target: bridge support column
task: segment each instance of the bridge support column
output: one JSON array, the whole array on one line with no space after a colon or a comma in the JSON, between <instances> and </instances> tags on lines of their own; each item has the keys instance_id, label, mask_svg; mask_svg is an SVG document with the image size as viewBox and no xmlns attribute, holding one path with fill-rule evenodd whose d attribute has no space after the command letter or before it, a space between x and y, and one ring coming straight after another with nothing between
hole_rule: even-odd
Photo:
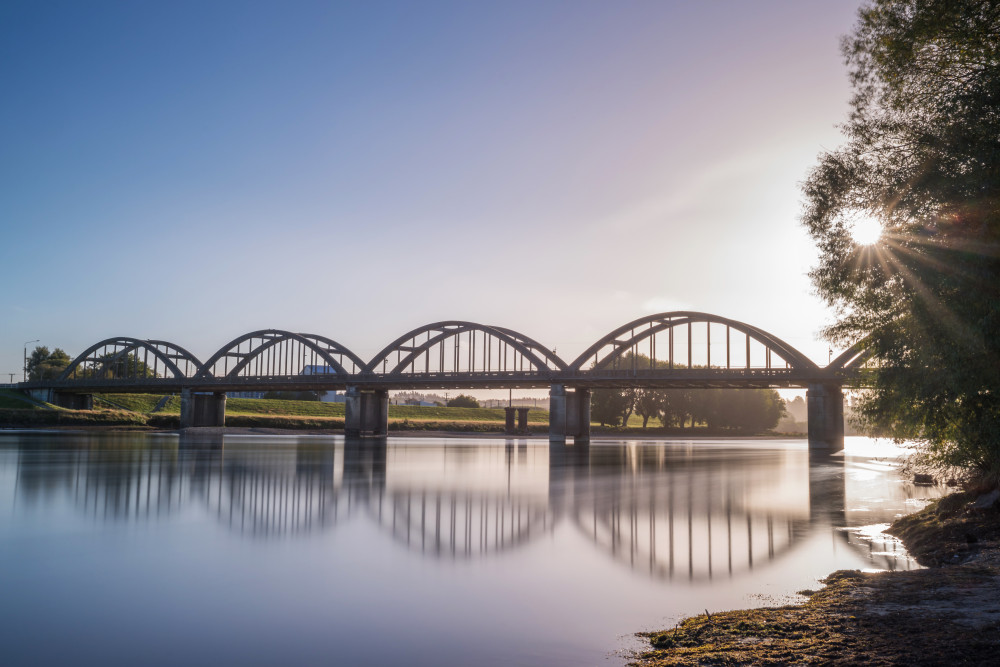
<instances>
[{"instance_id":1,"label":"bridge support column","mask_svg":"<svg viewBox=\"0 0 1000 667\"><path fill-rule=\"evenodd\" d=\"M345 396L345 435L352 437L366 435L383 436L387 434L388 426L388 390L363 390L353 386L346 389Z\"/></svg>"},{"instance_id":2,"label":"bridge support column","mask_svg":"<svg viewBox=\"0 0 1000 667\"><path fill-rule=\"evenodd\" d=\"M574 390L567 390L565 386L560 384L553 384L550 389L550 440L557 441L565 441L567 437L573 437L575 442L588 442L590 437L590 390L582 388Z\"/></svg>"},{"instance_id":3,"label":"bridge support column","mask_svg":"<svg viewBox=\"0 0 1000 667\"><path fill-rule=\"evenodd\" d=\"M807 391L808 429L808 440L810 448L838 451L842 450L844 446L844 400L841 385L832 383L830 384L810 384Z\"/></svg>"},{"instance_id":4,"label":"bridge support column","mask_svg":"<svg viewBox=\"0 0 1000 667\"><path fill-rule=\"evenodd\" d=\"M505 435L515 435L526 434L529 432L527 420L527 415L530 408L526 407L505 407Z\"/></svg>"},{"instance_id":5,"label":"bridge support column","mask_svg":"<svg viewBox=\"0 0 1000 667\"><path fill-rule=\"evenodd\" d=\"M182 389L181 394L181 411L180 428L201 427L223 427L225 423L225 410L227 398L225 392L205 393L196 393L189 389Z\"/></svg>"}]
</instances>

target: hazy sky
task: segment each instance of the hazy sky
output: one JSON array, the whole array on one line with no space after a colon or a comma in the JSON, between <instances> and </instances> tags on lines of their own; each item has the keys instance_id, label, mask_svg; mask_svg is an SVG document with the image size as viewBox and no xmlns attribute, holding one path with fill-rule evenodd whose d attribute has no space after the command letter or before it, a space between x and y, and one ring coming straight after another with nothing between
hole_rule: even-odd
<instances>
[{"instance_id":1,"label":"hazy sky","mask_svg":"<svg viewBox=\"0 0 1000 667\"><path fill-rule=\"evenodd\" d=\"M12 2L0 3L0 267L0 373L21 372L23 342L34 338L75 355L100 339L120 335L171 340L204 359L238 334L265 327L328 335L367 359L396 336L431 321L464 318L525 332L570 360L609 330L647 313L679 309L706 311L763 327L825 364L828 349L817 333L831 317L807 280L816 252L798 221L801 183L820 152L842 142L836 124L846 119L849 86L837 43L855 22L858 1L786 2L247 2Z\"/></svg>"}]
</instances>

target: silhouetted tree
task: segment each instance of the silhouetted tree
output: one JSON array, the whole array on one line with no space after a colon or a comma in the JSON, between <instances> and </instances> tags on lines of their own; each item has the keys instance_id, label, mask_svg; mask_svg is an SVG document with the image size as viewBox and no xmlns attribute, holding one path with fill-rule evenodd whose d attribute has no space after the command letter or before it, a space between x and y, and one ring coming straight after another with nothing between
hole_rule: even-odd
<instances>
[{"instance_id":1,"label":"silhouetted tree","mask_svg":"<svg viewBox=\"0 0 1000 667\"><path fill-rule=\"evenodd\" d=\"M617 389L599 388L593 390L591 396L591 419L596 421L603 426L617 426L621 424L621 420L624 413L627 399L624 391Z\"/></svg>"},{"instance_id":2,"label":"silhouetted tree","mask_svg":"<svg viewBox=\"0 0 1000 667\"><path fill-rule=\"evenodd\" d=\"M820 249L819 263L811 275L821 295L839 311L839 321L825 332L830 339L845 344L863 340L876 361L860 398L860 417L867 425L889 429L898 436L920 437L926 458L940 464L970 466L995 485L1000 483L1000 285L1000 79L1000 3L988 0L874 0L861 8L859 24L842 43L854 91L843 148L824 153L804 185L806 204L803 221ZM859 215L875 216L883 228L882 238L870 246L859 246L850 235L850 220Z\"/></svg>"},{"instance_id":3,"label":"silhouetted tree","mask_svg":"<svg viewBox=\"0 0 1000 667\"><path fill-rule=\"evenodd\" d=\"M447 401L447 407L478 408L480 407L478 400L472 396L463 394L461 394Z\"/></svg>"}]
</instances>

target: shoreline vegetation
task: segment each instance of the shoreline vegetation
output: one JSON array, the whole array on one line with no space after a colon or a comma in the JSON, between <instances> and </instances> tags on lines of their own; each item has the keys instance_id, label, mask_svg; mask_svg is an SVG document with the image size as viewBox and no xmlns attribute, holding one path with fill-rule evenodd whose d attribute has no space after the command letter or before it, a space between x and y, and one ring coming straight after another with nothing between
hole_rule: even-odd
<instances>
[{"instance_id":1,"label":"shoreline vegetation","mask_svg":"<svg viewBox=\"0 0 1000 667\"><path fill-rule=\"evenodd\" d=\"M87 427L145 430L178 430L180 426L180 402L178 397L149 394L113 394L95 395L95 410L72 410L35 402L11 392L2 392L0 396L0 428ZM344 430L344 404L307 401L232 398L227 401L225 429L258 429L336 433ZM408 432L429 432L504 435L505 419L503 408L433 407L389 404L389 433ZM591 423L592 436L695 437L720 437L766 435L774 437L803 437L801 432L768 432L760 434L728 429L709 428L703 425L692 427L641 426L641 418L634 415L627 427L612 427ZM548 433L548 410L533 407L528 414L528 435L542 436Z\"/></svg>"},{"instance_id":2,"label":"shoreline vegetation","mask_svg":"<svg viewBox=\"0 0 1000 667\"><path fill-rule=\"evenodd\" d=\"M808 600L798 605L707 613L685 619L672 628L637 634L650 642L650 650L635 656L634 666L657 667L668 665L750 665L825 664L844 665L994 665L1000 645L1000 505L997 491L987 494L966 490L935 501L922 510L896 520L886 532L900 539L917 561L929 569L875 573L841 570L828 575L819 591L800 591Z\"/></svg>"}]
</instances>

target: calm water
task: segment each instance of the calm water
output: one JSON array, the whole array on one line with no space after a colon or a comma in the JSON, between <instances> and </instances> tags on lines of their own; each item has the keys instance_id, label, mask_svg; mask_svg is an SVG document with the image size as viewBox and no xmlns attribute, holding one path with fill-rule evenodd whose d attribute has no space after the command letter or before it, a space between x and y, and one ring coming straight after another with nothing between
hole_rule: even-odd
<instances>
[{"instance_id":1,"label":"calm water","mask_svg":"<svg viewBox=\"0 0 1000 667\"><path fill-rule=\"evenodd\" d=\"M387 442L347 442L337 437L232 436L192 440L168 434L5 432L0 432L0 640L4 664L57 664L618 665L638 643L630 633L671 626L681 617L703 611L781 603L837 568L907 569L915 566L899 547L870 528L921 506L920 499L940 495L940 490L901 482L888 464L898 450L863 439L849 439L846 455L812 463L804 441L596 441L588 447L552 447L544 440L389 438Z\"/></svg>"}]
</instances>

